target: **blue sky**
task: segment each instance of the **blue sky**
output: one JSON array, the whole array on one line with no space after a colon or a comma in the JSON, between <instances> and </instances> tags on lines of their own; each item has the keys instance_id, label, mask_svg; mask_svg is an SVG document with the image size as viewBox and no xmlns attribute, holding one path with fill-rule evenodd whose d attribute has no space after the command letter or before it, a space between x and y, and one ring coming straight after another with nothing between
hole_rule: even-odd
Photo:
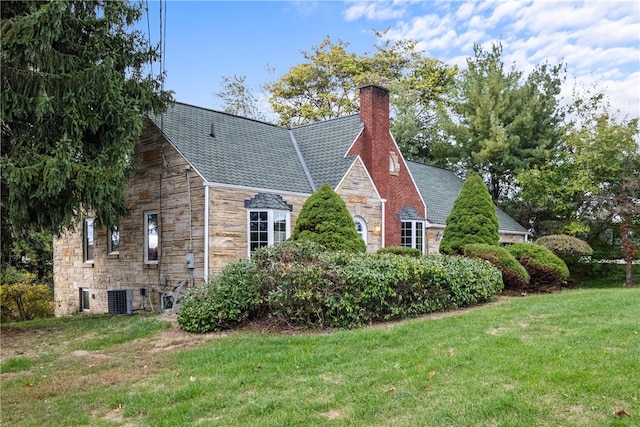
<instances>
[{"instance_id":1,"label":"blue sky","mask_svg":"<svg viewBox=\"0 0 640 427\"><path fill-rule=\"evenodd\" d=\"M567 64L568 78L563 95L568 97L574 85L590 88L594 83L607 94L613 107L632 117L640 117L640 1L563 1L537 0L509 1L491 0L469 1L295 1L175 1L162 2L166 21L164 32L166 80L165 88L173 90L178 101L209 108L222 109L214 94L221 90L222 76L246 76L246 83L267 107L262 88L265 83L273 82L291 67L305 61L300 51L309 51L328 35L335 42L339 39L350 44L351 51L360 54L373 51L377 39L370 30L387 30L391 39L415 39L426 55L464 68L466 58L473 56L474 42L490 48L492 42L502 41L504 62L528 73L537 63ZM159 42L160 1L148 0L151 42ZM147 33L146 15L140 24Z\"/></svg>"}]
</instances>

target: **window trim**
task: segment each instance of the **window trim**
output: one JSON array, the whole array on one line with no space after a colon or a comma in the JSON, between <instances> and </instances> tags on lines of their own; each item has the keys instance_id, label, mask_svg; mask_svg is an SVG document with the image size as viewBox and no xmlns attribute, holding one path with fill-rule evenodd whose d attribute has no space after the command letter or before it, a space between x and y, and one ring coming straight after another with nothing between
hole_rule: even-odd
<instances>
[{"instance_id":1,"label":"window trim","mask_svg":"<svg viewBox=\"0 0 640 427\"><path fill-rule=\"evenodd\" d=\"M291 237L291 214L289 210L269 209L251 208L247 210L247 254L250 258L252 254L251 245L251 213L267 212L267 246L271 246L275 245L274 238L275 233L274 228L274 214L279 213L284 213L286 223L285 228L285 240Z\"/></svg>"},{"instance_id":2,"label":"window trim","mask_svg":"<svg viewBox=\"0 0 640 427\"><path fill-rule=\"evenodd\" d=\"M152 210L148 211L144 211L144 244L143 248L144 256L144 264L159 264L160 246L161 242L160 241L159 218L159 214L157 210ZM149 259L149 217L156 214L156 233L157 237L156 248L156 259Z\"/></svg>"},{"instance_id":3,"label":"window trim","mask_svg":"<svg viewBox=\"0 0 640 427\"><path fill-rule=\"evenodd\" d=\"M356 230L358 234L363 240L365 244L365 247L368 243L368 228L366 222L362 217L358 216L354 216L353 219ZM362 226L362 232L358 231L358 225Z\"/></svg>"},{"instance_id":4,"label":"window trim","mask_svg":"<svg viewBox=\"0 0 640 427\"><path fill-rule=\"evenodd\" d=\"M400 245L404 247L409 247L419 249L424 255L425 251L425 222L417 220L402 220L401 223L401 240ZM402 241L402 230L405 223L411 223L411 246L406 246ZM421 241L420 247L417 247L416 243L418 235L417 236L418 224L420 225L421 233L420 237Z\"/></svg>"},{"instance_id":5,"label":"window trim","mask_svg":"<svg viewBox=\"0 0 640 427\"><path fill-rule=\"evenodd\" d=\"M83 224L83 262L89 264L93 264L95 257L95 218L85 218ZM91 243L88 242L91 238ZM89 238L89 234L91 235Z\"/></svg>"}]
</instances>

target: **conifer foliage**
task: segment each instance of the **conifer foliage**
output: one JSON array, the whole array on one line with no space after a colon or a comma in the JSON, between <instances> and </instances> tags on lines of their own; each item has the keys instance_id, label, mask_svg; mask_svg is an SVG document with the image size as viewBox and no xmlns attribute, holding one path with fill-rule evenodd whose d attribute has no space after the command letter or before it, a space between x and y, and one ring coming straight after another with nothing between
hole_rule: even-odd
<instances>
[{"instance_id":1,"label":"conifer foliage","mask_svg":"<svg viewBox=\"0 0 640 427\"><path fill-rule=\"evenodd\" d=\"M366 245L355 229L354 222L344 202L336 192L327 184L323 185L307 199L300 212L292 236L292 240L311 241L323 245L328 251L366 252Z\"/></svg>"},{"instance_id":2,"label":"conifer foliage","mask_svg":"<svg viewBox=\"0 0 640 427\"><path fill-rule=\"evenodd\" d=\"M161 77L151 75L149 64L159 59L159 52L149 45L145 35L132 27L142 16L142 4L107 0L85 1L54 0L49 2L24 1L3 3L1 13L2 154L0 160L2 168L3 214L8 214L13 225L20 228L33 226L59 232L71 226L75 217L91 211L97 223L114 224L126 211L124 200L127 179L132 169L132 157L134 146L142 130L146 114L151 111L161 112L171 100L171 93L162 90Z\"/></svg>"},{"instance_id":3,"label":"conifer foliage","mask_svg":"<svg viewBox=\"0 0 640 427\"><path fill-rule=\"evenodd\" d=\"M469 244L480 243L492 245L498 245L499 239L499 226L495 207L487 188L479 174L471 174L467 178L459 194L447 219L444 234L440 244L440 252L447 254L463 254L465 245Z\"/></svg>"}]
</instances>

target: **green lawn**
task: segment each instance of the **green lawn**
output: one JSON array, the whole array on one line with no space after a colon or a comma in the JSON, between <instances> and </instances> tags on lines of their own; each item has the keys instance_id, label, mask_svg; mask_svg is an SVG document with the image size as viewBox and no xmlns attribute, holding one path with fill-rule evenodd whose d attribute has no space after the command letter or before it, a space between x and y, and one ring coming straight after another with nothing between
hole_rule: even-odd
<instances>
[{"instance_id":1,"label":"green lawn","mask_svg":"<svg viewBox=\"0 0 640 427\"><path fill-rule=\"evenodd\" d=\"M2 357L1 424L16 426L300 426L639 426L640 418L640 289L592 288L518 298L501 297L496 303L459 312L348 331L266 334L248 330L202 336L182 333L155 315L53 319L10 325L2 330ZM630 415L614 416L614 411L624 411Z\"/></svg>"}]
</instances>

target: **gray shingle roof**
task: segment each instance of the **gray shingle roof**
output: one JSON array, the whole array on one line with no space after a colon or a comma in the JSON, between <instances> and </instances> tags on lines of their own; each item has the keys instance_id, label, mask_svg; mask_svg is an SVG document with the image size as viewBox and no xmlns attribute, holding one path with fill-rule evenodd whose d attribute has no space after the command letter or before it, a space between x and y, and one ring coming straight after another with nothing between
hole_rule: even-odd
<instances>
[{"instance_id":1,"label":"gray shingle roof","mask_svg":"<svg viewBox=\"0 0 640 427\"><path fill-rule=\"evenodd\" d=\"M402 210L397 214L398 218L403 221L423 221L425 218L422 217L416 210L413 206L404 206Z\"/></svg>"},{"instance_id":2,"label":"gray shingle roof","mask_svg":"<svg viewBox=\"0 0 640 427\"><path fill-rule=\"evenodd\" d=\"M303 193L311 193L312 189L293 144L288 129L266 123L211 110L180 103L176 103L161 116L150 116L151 120L158 126L169 140L193 165L207 181L217 183ZM214 136L211 136L212 124Z\"/></svg>"},{"instance_id":3,"label":"gray shingle roof","mask_svg":"<svg viewBox=\"0 0 640 427\"><path fill-rule=\"evenodd\" d=\"M355 156L345 157L345 155L364 126L357 114L305 125L295 128L292 131L315 184L318 189L325 182L335 189L355 159Z\"/></svg>"},{"instance_id":4,"label":"gray shingle roof","mask_svg":"<svg viewBox=\"0 0 640 427\"><path fill-rule=\"evenodd\" d=\"M264 209L285 210L292 211L293 208L291 204L286 203L283 199L282 196L268 193L258 193L256 196L248 200L245 200L244 204L245 208L250 209Z\"/></svg>"},{"instance_id":5,"label":"gray shingle roof","mask_svg":"<svg viewBox=\"0 0 640 427\"><path fill-rule=\"evenodd\" d=\"M427 210L427 219L430 223L445 226L447 218L460 191L464 183L464 181L452 172L444 169L415 162L407 161L407 165L426 204ZM500 230L522 233L527 232L524 228L500 209L496 207Z\"/></svg>"}]
</instances>

